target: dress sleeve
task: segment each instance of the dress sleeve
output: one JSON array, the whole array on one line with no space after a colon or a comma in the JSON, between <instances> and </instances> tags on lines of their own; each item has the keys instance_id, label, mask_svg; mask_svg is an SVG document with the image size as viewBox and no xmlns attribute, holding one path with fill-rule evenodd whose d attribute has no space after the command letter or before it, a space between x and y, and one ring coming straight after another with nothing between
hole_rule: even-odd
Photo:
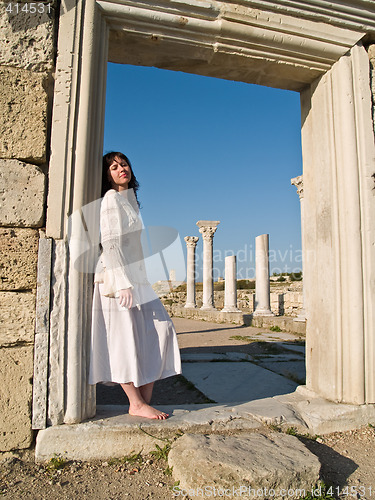
<instances>
[{"instance_id":1,"label":"dress sleeve","mask_svg":"<svg viewBox=\"0 0 375 500\"><path fill-rule=\"evenodd\" d=\"M103 199L101 207L100 221L102 253L103 261L105 269L105 282L110 284L112 292L117 292L122 289L132 288L133 286L129 263L125 252L121 243L124 236L129 230L130 221L129 216L124 208L119 202L115 193L108 193Z\"/></svg>"}]
</instances>

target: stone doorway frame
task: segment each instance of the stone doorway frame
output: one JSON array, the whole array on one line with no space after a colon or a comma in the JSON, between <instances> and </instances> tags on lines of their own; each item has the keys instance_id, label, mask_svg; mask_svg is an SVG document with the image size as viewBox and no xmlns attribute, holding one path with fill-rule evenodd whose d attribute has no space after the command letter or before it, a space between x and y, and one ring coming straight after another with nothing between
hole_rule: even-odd
<instances>
[{"instance_id":1,"label":"stone doorway frame","mask_svg":"<svg viewBox=\"0 0 375 500\"><path fill-rule=\"evenodd\" d=\"M66 240L69 215L100 196L100 169L103 139L106 72L107 61L158 67L294 90L301 93L305 207L304 232L304 272L307 318L307 388L330 400L356 404L375 403L375 343L374 339L375 325L375 245L373 179L375 157L368 56L360 41L367 33L375 34L375 17L367 0L340 1L335 9L326 0L300 2L289 0L274 2L267 0L251 1L159 0L144 2L132 0L64 0L61 6L53 115L46 236L51 239L51 304L49 310L49 339L35 345L38 362L35 369L33 427L37 429L62 423L78 423L95 415L94 391L87 383L92 275L76 271L71 265L74 249L68 247ZM69 229L80 240L82 225L73 223Z\"/></svg>"}]
</instances>

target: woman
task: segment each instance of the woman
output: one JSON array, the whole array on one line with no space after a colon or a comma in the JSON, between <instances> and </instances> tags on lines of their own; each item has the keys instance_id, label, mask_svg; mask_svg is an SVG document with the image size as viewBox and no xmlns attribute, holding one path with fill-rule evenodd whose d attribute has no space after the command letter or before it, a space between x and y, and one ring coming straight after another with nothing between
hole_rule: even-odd
<instances>
[{"instance_id":1,"label":"woman","mask_svg":"<svg viewBox=\"0 0 375 500\"><path fill-rule=\"evenodd\" d=\"M154 381L181 373L181 365L175 329L166 311L147 280L141 243L142 222L139 216L139 204L137 198L138 183L132 170L130 162L124 154L117 152L110 152L103 157L102 199L100 221L103 271L95 274L95 284L93 302L90 378L90 384L113 382L121 385L129 400L129 414L155 419L166 419L169 415L150 406Z\"/></svg>"}]
</instances>

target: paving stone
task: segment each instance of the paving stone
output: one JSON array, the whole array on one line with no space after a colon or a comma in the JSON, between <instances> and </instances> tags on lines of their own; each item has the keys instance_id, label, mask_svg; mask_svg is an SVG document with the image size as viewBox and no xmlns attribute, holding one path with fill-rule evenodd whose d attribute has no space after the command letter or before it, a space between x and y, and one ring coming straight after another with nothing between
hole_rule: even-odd
<instances>
[{"instance_id":1,"label":"paving stone","mask_svg":"<svg viewBox=\"0 0 375 500\"><path fill-rule=\"evenodd\" d=\"M298 384L279 375L249 362L217 362L183 363L183 375L209 398L218 403L230 403L254 400L292 392L294 391Z\"/></svg>"},{"instance_id":2,"label":"paving stone","mask_svg":"<svg viewBox=\"0 0 375 500\"><path fill-rule=\"evenodd\" d=\"M201 362L208 361L208 362L220 360L225 361L240 361L244 360L251 361L253 357L245 353L229 352L227 353L182 353L181 356L182 361L191 362Z\"/></svg>"},{"instance_id":3,"label":"paving stone","mask_svg":"<svg viewBox=\"0 0 375 500\"><path fill-rule=\"evenodd\" d=\"M36 460L40 462L50 459L54 454L63 453L67 459L89 460L118 458L131 453L135 450L147 453L155 449L155 443L165 439L173 440L178 432L211 432L216 430L221 432L238 427L237 425L231 426L232 422L239 423L239 415L236 408L218 405L207 405L165 406L158 406L157 408L168 413L171 417L165 421L129 416L127 406L106 405L97 407L97 416L90 421L79 424L67 425L56 425L39 431L36 443ZM242 429L260 428L262 424L249 416L241 425Z\"/></svg>"},{"instance_id":4,"label":"paving stone","mask_svg":"<svg viewBox=\"0 0 375 500\"><path fill-rule=\"evenodd\" d=\"M172 446L168 459L169 466L173 468L173 475L176 480L180 481L179 488L185 491L191 497L197 496L197 488L201 488L207 492L216 488L217 492L223 491L222 496L226 493L232 493L242 487L242 493L241 498L272 498L279 499L288 497L288 491L294 490L294 498L304 497L311 490L319 479L320 465L318 458L314 455L294 436L272 432L266 434L256 432L237 436L208 435L186 434L177 440ZM296 490L301 490L299 496Z\"/></svg>"},{"instance_id":5,"label":"paving stone","mask_svg":"<svg viewBox=\"0 0 375 500\"><path fill-rule=\"evenodd\" d=\"M281 345L286 349L300 354L301 355L305 355L305 346L301 345L286 344L284 343Z\"/></svg>"},{"instance_id":6,"label":"paving stone","mask_svg":"<svg viewBox=\"0 0 375 500\"><path fill-rule=\"evenodd\" d=\"M290 360L286 361L270 360L265 360L261 362L258 365L279 374L282 376L298 381L302 384L305 384L306 374L305 360Z\"/></svg>"},{"instance_id":7,"label":"paving stone","mask_svg":"<svg viewBox=\"0 0 375 500\"><path fill-rule=\"evenodd\" d=\"M78 460L107 460L125 455L142 449L145 454L155 449L155 439L174 439L177 433L196 434L218 433L222 436L234 432L247 432L251 429L262 429L264 425L279 425L284 428L295 427L298 432L314 434L359 427L369 422L375 422L375 405L342 405L326 401L313 395L310 391L304 390L300 386L295 393L268 398L235 405L220 405L208 404L204 405L164 406L158 408L172 415L167 421L161 421L129 416L127 406L107 406L97 407L97 416L90 421L72 425L54 425L38 432L36 444L36 460L39 462L48 460L56 454L64 453L67 459Z\"/></svg>"}]
</instances>

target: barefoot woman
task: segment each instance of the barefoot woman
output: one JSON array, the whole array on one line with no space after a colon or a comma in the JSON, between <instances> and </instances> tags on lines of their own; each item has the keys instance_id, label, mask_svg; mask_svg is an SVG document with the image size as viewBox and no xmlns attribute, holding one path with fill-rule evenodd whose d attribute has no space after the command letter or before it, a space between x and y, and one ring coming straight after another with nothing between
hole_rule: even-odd
<instances>
[{"instance_id":1,"label":"barefoot woman","mask_svg":"<svg viewBox=\"0 0 375 500\"><path fill-rule=\"evenodd\" d=\"M119 383L128 397L130 405L128 414L155 419L165 419L169 415L149 405L151 399L154 381L181 373L181 363L174 326L166 311L147 280L140 237L142 228L137 197L138 183L132 170L130 162L124 154L112 151L103 157L102 201L100 219L103 273L96 273L93 303L90 377L90 383L107 382Z\"/></svg>"}]
</instances>

